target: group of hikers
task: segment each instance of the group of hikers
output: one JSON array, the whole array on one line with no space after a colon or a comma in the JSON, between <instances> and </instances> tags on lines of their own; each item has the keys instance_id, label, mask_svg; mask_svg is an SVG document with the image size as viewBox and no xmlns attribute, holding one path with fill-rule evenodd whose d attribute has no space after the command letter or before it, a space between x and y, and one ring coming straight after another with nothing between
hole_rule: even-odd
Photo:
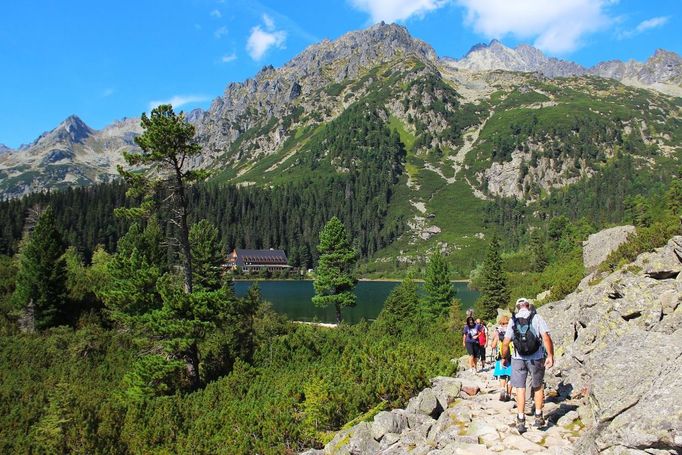
<instances>
[{"instance_id":1,"label":"group of hikers","mask_svg":"<svg viewBox=\"0 0 682 455\"><path fill-rule=\"evenodd\" d=\"M519 298L516 302L516 312L510 316L500 313L491 336L485 321L473 318L473 313L468 312L462 342L469 355L469 366L473 373L486 371L486 352L489 347L494 363L493 376L500 380L500 401L511 401L512 391L515 392L517 414L516 427L521 434L526 431L525 409L526 399L526 388L530 385L534 407L534 427L543 428L546 424L542 411L544 402L544 379L545 369L553 367L554 361L553 344L547 324L527 298ZM480 361L480 370L476 367Z\"/></svg>"}]
</instances>

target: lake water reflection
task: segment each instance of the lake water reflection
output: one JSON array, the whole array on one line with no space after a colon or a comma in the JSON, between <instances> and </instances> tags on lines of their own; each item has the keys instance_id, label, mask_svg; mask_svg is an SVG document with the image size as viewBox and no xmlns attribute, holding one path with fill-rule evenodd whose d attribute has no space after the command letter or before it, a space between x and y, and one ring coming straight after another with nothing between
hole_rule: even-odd
<instances>
[{"instance_id":1,"label":"lake water reflection","mask_svg":"<svg viewBox=\"0 0 682 455\"><path fill-rule=\"evenodd\" d=\"M271 302L275 310L286 315L293 320L306 321L335 322L335 310L331 307L322 309L314 306L311 299L314 294L312 281L259 281L258 285L265 300ZM343 310L343 316L345 321L352 323L358 322L363 319L368 320L374 320L381 310L386 298L394 287L400 283L389 281L360 281L356 287L357 303L356 307ZM466 309L472 306L479 293L468 289L467 283L457 282L452 284L456 289L458 298L462 301L462 307ZM234 286L237 296L244 296L253 282L250 281L235 281ZM418 282L420 290L423 284Z\"/></svg>"}]
</instances>

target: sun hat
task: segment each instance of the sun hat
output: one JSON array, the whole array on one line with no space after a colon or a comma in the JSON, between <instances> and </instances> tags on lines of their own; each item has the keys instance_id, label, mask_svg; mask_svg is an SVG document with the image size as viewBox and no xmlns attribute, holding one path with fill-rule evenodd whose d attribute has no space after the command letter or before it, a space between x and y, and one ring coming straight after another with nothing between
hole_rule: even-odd
<instances>
[{"instance_id":1,"label":"sun hat","mask_svg":"<svg viewBox=\"0 0 682 455\"><path fill-rule=\"evenodd\" d=\"M531 304L530 301L526 298L522 297L516 300L516 307L518 308L522 305L524 304L529 306L529 308Z\"/></svg>"}]
</instances>

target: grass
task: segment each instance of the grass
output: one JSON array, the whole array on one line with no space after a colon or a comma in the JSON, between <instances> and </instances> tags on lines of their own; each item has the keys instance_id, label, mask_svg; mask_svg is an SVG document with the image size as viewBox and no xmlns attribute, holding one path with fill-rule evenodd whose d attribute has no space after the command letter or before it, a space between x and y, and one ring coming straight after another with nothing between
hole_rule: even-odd
<instances>
[{"instance_id":1,"label":"grass","mask_svg":"<svg viewBox=\"0 0 682 455\"><path fill-rule=\"evenodd\" d=\"M390 114L389 119L389 127L390 129L398 132L401 141L405 146L406 151L409 153L413 150L415 140L415 136L406 129L402 121L396 117Z\"/></svg>"}]
</instances>

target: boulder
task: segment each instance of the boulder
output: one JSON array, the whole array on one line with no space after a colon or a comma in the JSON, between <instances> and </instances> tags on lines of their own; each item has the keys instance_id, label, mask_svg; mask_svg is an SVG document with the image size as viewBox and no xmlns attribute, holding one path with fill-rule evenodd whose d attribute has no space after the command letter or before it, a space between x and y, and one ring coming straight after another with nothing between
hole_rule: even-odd
<instances>
[{"instance_id":1,"label":"boulder","mask_svg":"<svg viewBox=\"0 0 682 455\"><path fill-rule=\"evenodd\" d=\"M379 451L379 443L373 438L371 426L368 422L362 422L355 427L349 442L348 447L350 454L355 455L362 455L375 453Z\"/></svg>"},{"instance_id":2,"label":"boulder","mask_svg":"<svg viewBox=\"0 0 682 455\"><path fill-rule=\"evenodd\" d=\"M372 436L378 441L387 433L400 433L407 425L407 419L403 415L396 412L390 412L382 411L375 416L371 427Z\"/></svg>"},{"instance_id":3,"label":"boulder","mask_svg":"<svg viewBox=\"0 0 682 455\"><path fill-rule=\"evenodd\" d=\"M635 227L631 225L625 225L606 229L594 234L590 235L587 240L583 243L583 260L584 266L588 271L592 271L607 258L609 254L618 248L622 243L626 242L629 235L635 232Z\"/></svg>"},{"instance_id":4,"label":"boulder","mask_svg":"<svg viewBox=\"0 0 682 455\"><path fill-rule=\"evenodd\" d=\"M432 389L442 409L447 409L459 396L462 386L461 380L455 378L445 377L437 377L431 380L432 384Z\"/></svg>"},{"instance_id":5,"label":"boulder","mask_svg":"<svg viewBox=\"0 0 682 455\"><path fill-rule=\"evenodd\" d=\"M661 305L663 315L668 315L672 314L682 301L682 290L678 289L670 289L660 294L659 298Z\"/></svg>"},{"instance_id":6,"label":"boulder","mask_svg":"<svg viewBox=\"0 0 682 455\"><path fill-rule=\"evenodd\" d=\"M470 397L476 395L480 392L480 387L475 385L462 385L461 390L463 393Z\"/></svg>"},{"instance_id":7,"label":"boulder","mask_svg":"<svg viewBox=\"0 0 682 455\"><path fill-rule=\"evenodd\" d=\"M433 390L428 388L420 392L418 396L409 400L406 410L408 413L421 414L436 418L439 416L443 409L440 404Z\"/></svg>"},{"instance_id":8,"label":"boulder","mask_svg":"<svg viewBox=\"0 0 682 455\"><path fill-rule=\"evenodd\" d=\"M571 424L576 420L580 418L580 417L579 413L575 410L571 410L558 419L557 424L558 425L564 427L565 427Z\"/></svg>"},{"instance_id":9,"label":"boulder","mask_svg":"<svg viewBox=\"0 0 682 455\"><path fill-rule=\"evenodd\" d=\"M380 450L384 450L398 442L400 439L400 435L395 433L386 433L381 440L380 445Z\"/></svg>"}]
</instances>

